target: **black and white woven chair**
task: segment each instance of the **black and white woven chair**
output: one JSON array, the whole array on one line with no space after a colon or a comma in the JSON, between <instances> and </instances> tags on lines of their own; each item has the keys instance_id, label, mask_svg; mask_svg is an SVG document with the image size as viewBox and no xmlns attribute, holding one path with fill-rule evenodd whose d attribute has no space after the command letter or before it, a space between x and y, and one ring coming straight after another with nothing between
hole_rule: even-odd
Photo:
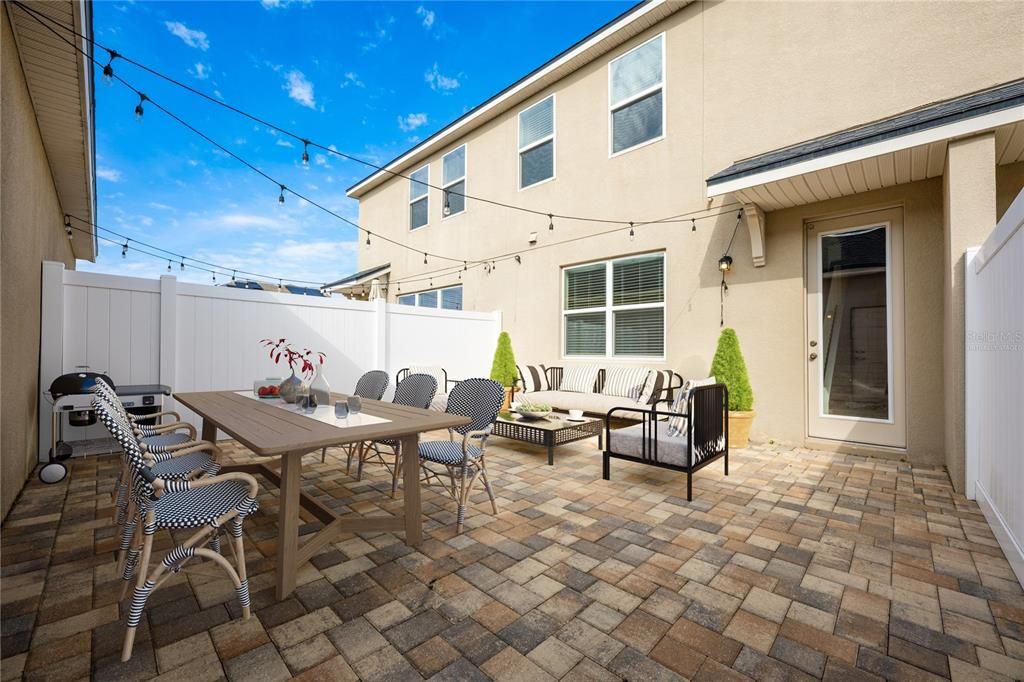
<instances>
[{"instance_id":1,"label":"black and white woven chair","mask_svg":"<svg viewBox=\"0 0 1024 682\"><path fill-rule=\"evenodd\" d=\"M125 410L113 387L101 378L97 377L92 391L102 394L109 404L116 406L130 423L136 435L140 437L140 445L143 452L165 452L180 448L190 447L196 443L197 434L193 425L182 420L180 414L175 411L165 411L144 415L132 415ZM176 421L161 424L162 419L172 415ZM142 421L158 420L157 424L144 424Z\"/></svg>"},{"instance_id":2,"label":"black and white woven chair","mask_svg":"<svg viewBox=\"0 0 1024 682\"><path fill-rule=\"evenodd\" d=\"M487 477L484 458L486 442L504 400L505 392L501 383L488 379L475 378L461 381L449 392L446 413L470 417L471 422L467 425L449 430L449 440L427 441L419 443L419 455L423 473L422 480L425 484L442 486L458 504L457 521L457 531L462 532L468 499L474 484L479 476L490 499L493 511L497 515L495 498ZM462 435L461 442L455 440L455 433ZM444 470L436 469L439 464Z\"/></svg>"},{"instance_id":3,"label":"black and white woven chair","mask_svg":"<svg viewBox=\"0 0 1024 682\"><path fill-rule=\"evenodd\" d=\"M129 606L121 660L127 662L131 657L136 632L150 594L194 557L206 558L222 568L234 584L244 618L250 618L250 602L242 528L243 519L257 510L258 483L250 474L235 472L193 480L170 480L159 477L146 465L130 424L96 395L92 404L100 419L121 445L131 480L130 493L143 534L135 536L130 554L132 564L141 557L135 589ZM154 536L158 529L182 530L196 529L184 543L176 545L157 563L153 559ZM230 544L235 562L235 567L215 549L199 546L220 534L220 529L226 525L233 539Z\"/></svg>"},{"instance_id":4,"label":"black and white woven chair","mask_svg":"<svg viewBox=\"0 0 1024 682\"><path fill-rule=\"evenodd\" d=\"M372 370L363 374L358 381L352 394L364 399L380 401L389 386L390 380L389 374L381 370ZM346 450L346 473L348 473L355 450L355 446L347 445L342 447ZM322 449L322 463L326 458L327 448Z\"/></svg>"},{"instance_id":5,"label":"black and white woven chair","mask_svg":"<svg viewBox=\"0 0 1024 682\"><path fill-rule=\"evenodd\" d=\"M392 474L392 497L394 497L397 487L401 462L400 441L396 439L382 439L365 444L360 449L356 480L361 480L363 466L366 461L377 460ZM433 376L424 374L412 374L407 376L397 384L393 400L394 404L423 409L429 409L437 390L437 381Z\"/></svg>"}]
</instances>

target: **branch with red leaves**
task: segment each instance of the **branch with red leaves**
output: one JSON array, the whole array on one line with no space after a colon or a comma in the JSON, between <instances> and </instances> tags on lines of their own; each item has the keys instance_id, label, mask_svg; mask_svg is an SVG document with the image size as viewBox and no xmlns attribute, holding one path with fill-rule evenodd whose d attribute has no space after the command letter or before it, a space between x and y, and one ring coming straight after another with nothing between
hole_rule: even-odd
<instances>
[{"instance_id":1,"label":"branch with red leaves","mask_svg":"<svg viewBox=\"0 0 1024 682\"><path fill-rule=\"evenodd\" d=\"M260 341L261 345L269 349L269 357L277 365L283 358L293 372L299 367L298 372L308 378L314 376L316 366L314 362L322 366L326 359L326 354L308 349L297 350L284 338L276 340L270 339L264 339Z\"/></svg>"}]
</instances>

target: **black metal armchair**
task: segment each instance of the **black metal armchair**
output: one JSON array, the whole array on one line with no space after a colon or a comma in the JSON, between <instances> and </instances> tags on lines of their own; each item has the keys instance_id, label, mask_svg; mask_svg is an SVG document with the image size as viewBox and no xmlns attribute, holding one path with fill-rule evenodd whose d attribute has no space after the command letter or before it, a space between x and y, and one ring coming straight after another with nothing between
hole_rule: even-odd
<instances>
[{"instance_id":1,"label":"black metal armchair","mask_svg":"<svg viewBox=\"0 0 1024 682\"><path fill-rule=\"evenodd\" d=\"M724 383L693 388L687 396L687 412L650 410L645 412L642 422L624 429L611 430L611 423L617 410L635 410L635 408L614 408L606 414L605 450L603 454L603 479L610 479L610 460L614 458L684 472L687 476L687 500L692 501L692 474L723 456L725 472L728 476L728 391ZM677 432L674 426L682 421L682 430Z\"/></svg>"}]
</instances>

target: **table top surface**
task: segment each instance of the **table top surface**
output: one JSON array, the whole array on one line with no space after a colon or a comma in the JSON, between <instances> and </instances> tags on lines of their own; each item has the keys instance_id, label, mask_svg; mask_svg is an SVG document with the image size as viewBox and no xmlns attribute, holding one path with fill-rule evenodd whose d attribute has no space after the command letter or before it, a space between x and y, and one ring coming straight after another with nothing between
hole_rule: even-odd
<instances>
[{"instance_id":1,"label":"table top surface","mask_svg":"<svg viewBox=\"0 0 1024 682\"><path fill-rule=\"evenodd\" d=\"M387 402L362 399L362 412L389 420L383 423L343 428L308 417L303 414L260 402L232 391L175 393L174 399L237 440L259 456L277 456L288 453L311 452L325 447L385 438L395 438L468 424L469 418L458 415L397 405ZM332 402L345 400L347 395L332 392Z\"/></svg>"},{"instance_id":2,"label":"table top surface","mask_svg":"<svg viewBox=\"0 0 1024 682\"><path fill-rule=\"evenodd\" d=\"M577 427L583 424L590 424L594 422L604 422L603 418L585 416L578 420L570 420L567 414L552 412L546 419L531 419L525 418L515 413L503 412L498 415L498 421L506 423L546 430L557 430Z\"/></svg>"}]
</instances>

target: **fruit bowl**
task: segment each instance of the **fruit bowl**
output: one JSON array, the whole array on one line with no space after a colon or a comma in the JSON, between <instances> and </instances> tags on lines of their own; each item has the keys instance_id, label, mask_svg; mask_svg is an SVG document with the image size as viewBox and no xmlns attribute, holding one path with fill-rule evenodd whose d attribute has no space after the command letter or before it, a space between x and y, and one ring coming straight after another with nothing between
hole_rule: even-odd
<instances>
[{"instance_id":1,"label":"fruit bowl","mask_svg":"<svg viewBox=\"0 0 1024 682\"><path fill-rule=\"evenodd\" d=\"M280 399L280 392L279 385L281 380L276 378L266 378L268 379L255 381L253 387L253 392L259 399Z\"/></svg>"},{"instance_id":2,"label":"fruit bowl","mask_svg":"<svg viewBox=\"0 0 1024 682\"><path fill-rule=\"evenodd\" d=\"M518 414L524 418L530 420L538 420L547 418L551 414L552 409L549 405L536 403L521 403L517 409Z\"/></svg>"}]
</instances>

